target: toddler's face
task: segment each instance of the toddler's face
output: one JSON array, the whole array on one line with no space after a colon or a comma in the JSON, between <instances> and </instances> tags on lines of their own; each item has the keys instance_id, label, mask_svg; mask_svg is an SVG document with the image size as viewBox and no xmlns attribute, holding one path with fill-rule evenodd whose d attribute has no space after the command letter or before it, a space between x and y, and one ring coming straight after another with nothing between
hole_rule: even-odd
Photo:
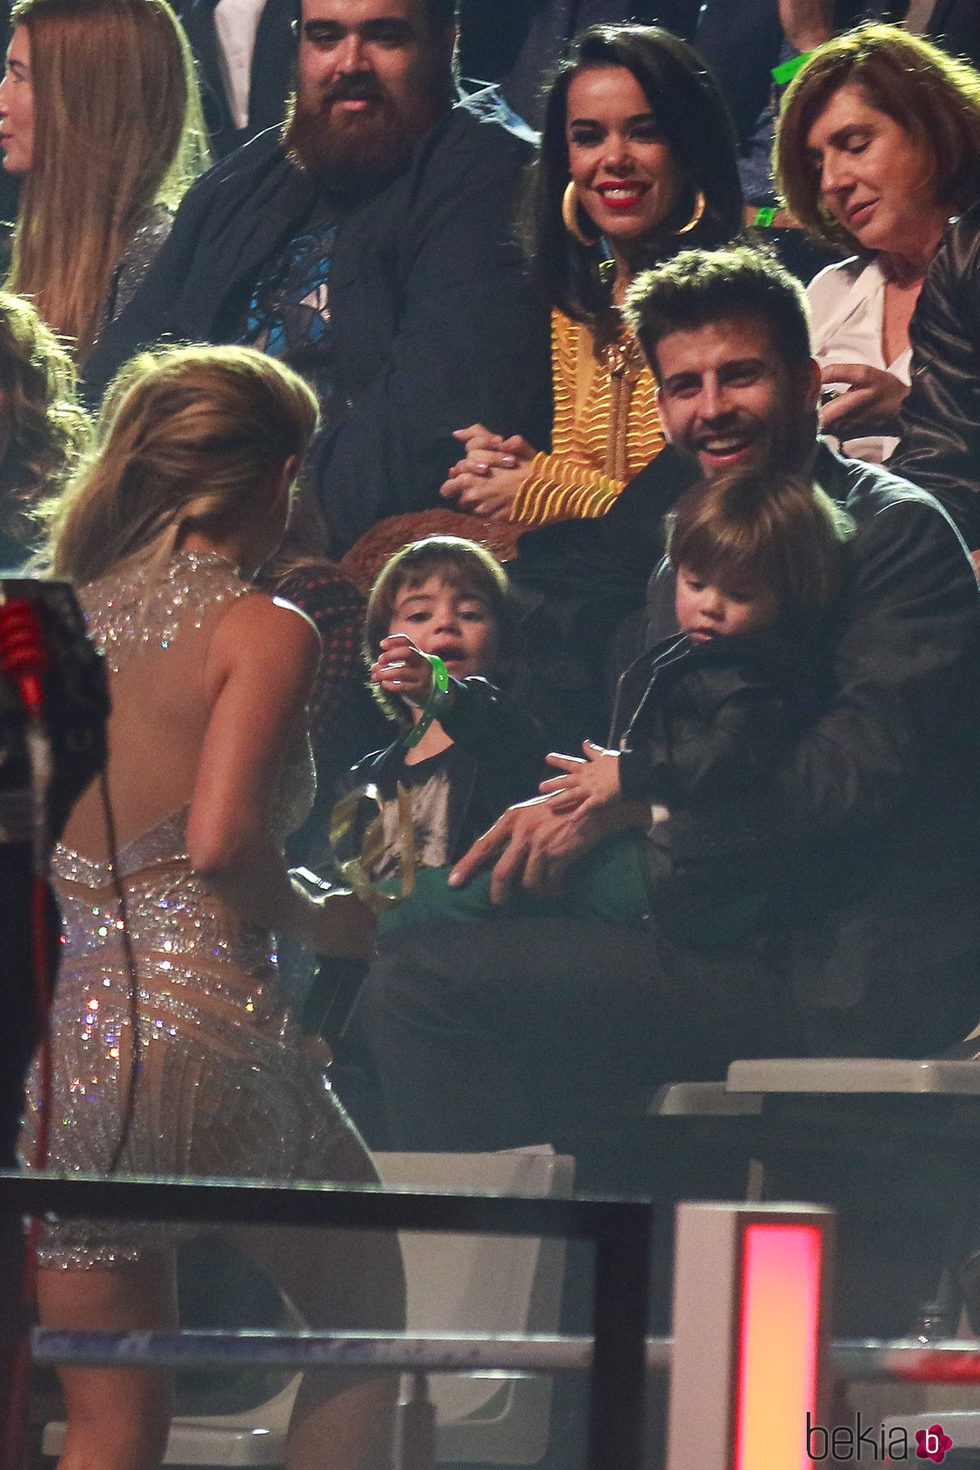
<instances>
[{"instance_id":1,"label":"toddler's face","mask_svg":"<svg viewBox=\"0 0 980 1470\"><path fill-rule=\"evenodd\" d=\"M778 605L774 593L757 583L742 585L736 582L722 586L708 580L689 566L682 565L677 569L675 606L679 627L695 641L703 642L716 637L760 631L771 626L778 616Z\"/></svg>"},{"instance_id":2,"label":"toddler's face","mask_svg":"<svg viewBox=\"0 0 980 1470\"><path fill-rule=\"evenodd\" d=\"M436 572L417 585L402 587L396 596L388 632L407 634L423 653L437 655L443 659L450 674L459 679L472 675L491 677L497 672L501 661L497 623L486 600L478 594L453 586Z\"/></svg>"}]
</instances>

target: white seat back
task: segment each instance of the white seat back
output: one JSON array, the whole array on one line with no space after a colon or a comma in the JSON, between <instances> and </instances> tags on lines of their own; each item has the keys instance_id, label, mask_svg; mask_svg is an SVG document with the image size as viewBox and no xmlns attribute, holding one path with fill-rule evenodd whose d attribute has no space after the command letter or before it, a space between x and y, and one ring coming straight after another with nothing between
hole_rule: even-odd
<instances>
[{"instance_id":1,"label":"white seat back","mask_svg":"<svg viewBox=\"0 0 980 1470\"><path fill-rule=\"evenodd\" d=\"M558 1327L564 1266L565 1241L532 1237L402 1233L408 1285L407 1329L475 1331L489 1333L552 1332ZM455 1375L432 1375L429 1392L436 1409L438 1460L476 1463L533 1464L545 1454L552 1383L544 1378L468 1378ZM379 1153L373 1158L385 1185L544 1197L571 1192L575 1160L543 1148L486 1154Z\"/></svg>"}]
</instances>

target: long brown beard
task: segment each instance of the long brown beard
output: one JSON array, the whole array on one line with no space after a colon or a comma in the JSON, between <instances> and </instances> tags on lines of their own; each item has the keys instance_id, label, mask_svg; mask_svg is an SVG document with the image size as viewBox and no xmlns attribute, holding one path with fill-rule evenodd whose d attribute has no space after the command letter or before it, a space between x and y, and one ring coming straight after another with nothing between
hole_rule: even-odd
<instances>
[{"instance_id":1,"label":"long brown beard","mask_svg":"<svg viewBox=\"0 0 980 1470\"><path fill-rule=\"evenodd\" d=\"M447 85L441 70L439 76L420 75L406 102L398 102L372 77L344 77L325 92L312 98L296 93L290 98L282 137L290 160L325 188L348 192L396 171L406 163L416 142L449 106ZM364 98L378 104L369 114L339 112L333 103L348 97Z\"/></svg>"}]
</instances>

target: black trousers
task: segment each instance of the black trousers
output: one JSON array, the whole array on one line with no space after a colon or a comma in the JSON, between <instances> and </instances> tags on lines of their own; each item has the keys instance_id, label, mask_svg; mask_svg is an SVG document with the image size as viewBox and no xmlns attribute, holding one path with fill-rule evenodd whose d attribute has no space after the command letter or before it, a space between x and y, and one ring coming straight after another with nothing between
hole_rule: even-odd
<instances>
[{"instance_id":1,"label":"black trousers","mask_svg":"<svg viewBox=\"0 0 980 1470\"><path fill-rule=\"evenodd\" d=\"M656 932L561 918L496 919L484 922L440 924L402 932L383 945L368 974L359 1004L384 1094L393 1147L423 1150L483 1150L554 1141L565 1129L592 1120L599 1111L670 1079L720 1076L734 1057L774 1050L778 984L771 970L751 951L722 948L695 950L671 942Z\"/></svg>"}]
</instances>

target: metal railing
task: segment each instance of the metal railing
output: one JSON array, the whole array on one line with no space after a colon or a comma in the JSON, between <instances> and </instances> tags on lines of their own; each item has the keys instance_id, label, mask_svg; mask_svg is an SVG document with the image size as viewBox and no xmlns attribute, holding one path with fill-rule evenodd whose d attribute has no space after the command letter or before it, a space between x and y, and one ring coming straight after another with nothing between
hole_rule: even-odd
<instances>
[{"instance_id":1,"label":"metal railing","mask_svg":"<svg viewBox=\"0 0 980 1470\"><path fill-rule=\"evenodd\" d=\"M538 1198L453 1194L322 1184L273 1184L235 1181L175 1182L141 1179L66 1178L0 1173L0 1215L39 1215L281 1226L305 1226L398 1231L461 1232L582 1239L594 1243L593 1339L583 1367L590 1369L587 1451L587 1470L641 1470L651 1204L645 1201ZM418 1362L398 1360L398 1341L392 1334L343 1334L347 1361L376 1361L386 1342L389 1366L422 1369ZM325 1353L329 1334L298 1334L308 1343L322 1337ZM120 1363L119 1348L111 1360Z\"/></svg>"}]
</instances>

